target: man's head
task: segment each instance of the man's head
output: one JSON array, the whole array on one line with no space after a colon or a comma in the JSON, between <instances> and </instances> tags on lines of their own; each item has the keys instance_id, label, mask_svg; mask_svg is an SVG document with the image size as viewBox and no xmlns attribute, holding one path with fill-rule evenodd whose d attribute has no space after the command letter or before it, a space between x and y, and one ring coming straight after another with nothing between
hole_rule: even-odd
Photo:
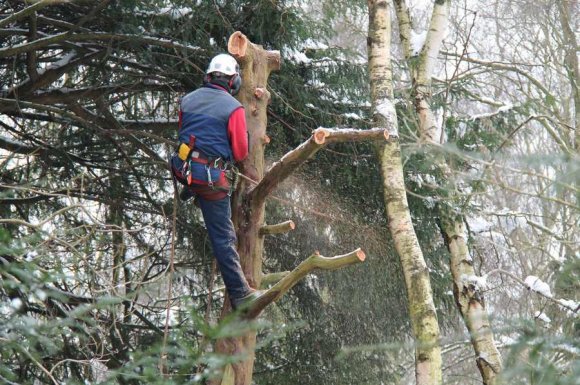
<instances>
[{"instance_id":1,"label":"man's head","mask_svg":"<svg viewBox=\"0 0 580 385\"><path fill-rule=\"evenodd\" d=\"M236 60L231 56L227 54L219 54L211 60L207 69L205 81L214 84L221 86L227 89L232 95L236 95L238 93L241 86L241 77L239 73L239 66Z\"/></svg>"}]
</instances>

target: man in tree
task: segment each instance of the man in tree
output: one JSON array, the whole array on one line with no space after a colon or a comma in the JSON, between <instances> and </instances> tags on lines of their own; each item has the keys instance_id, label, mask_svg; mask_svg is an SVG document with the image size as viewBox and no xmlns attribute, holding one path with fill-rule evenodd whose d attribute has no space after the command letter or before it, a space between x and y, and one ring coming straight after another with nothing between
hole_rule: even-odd
<instances>
[{"instance_id":1,"label":"man in tree","mask_svg":"<svg viewBox=\"0 0 580 385\"><path fill-rule=\"evenodd\" d=\"M212 246L233 310L257 297L258 292L249 286L241 267L239 256L236 249L236 236L231 217L231 206L230 197L233 187L226 174L231 171L232 163L242 161L248 155L248 140L244 107L232 96L237 94L241 86L238 62L231 56L226 54L219 54L212 59L205 74L203 87L188 94L181 99L179 115L179 147L171 159L172 172L175 178L185 186L180 196L184 201L194 196L201 210Z\"/></svg>"}]
</instances>

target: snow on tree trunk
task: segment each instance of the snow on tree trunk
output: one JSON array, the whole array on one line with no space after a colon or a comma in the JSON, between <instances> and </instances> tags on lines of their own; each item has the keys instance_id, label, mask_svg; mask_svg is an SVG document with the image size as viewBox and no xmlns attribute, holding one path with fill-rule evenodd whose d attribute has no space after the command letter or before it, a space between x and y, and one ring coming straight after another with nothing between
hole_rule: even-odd
<instances>
[{"instance_id":1,"label":"snow on tree trunk","mask_svg":"<svg viewBox=\"0 0 580 385\"><path fill-rule=\"evenodd\" d=\"M444 210L440 210L443 230L448 243L451 259L451 269L453 281L453 291L456 303L470 334L471 341L476 355L476 362L485 385L492 385L496 383L496 378L502 367L501 356L496 346L493 333L482 293L485 288L476 275L467 243L467 235L462 217L458 218L451 216Z\"/></svg>"},{"instance_id":2,"label":"snow on tree trunk","mask_svg":"<svg viewBox=\"0 0 580 385\"><path fill-rule=\"evenodd\" d=\"M442 383L441 351L439 344L440 333L432 293L428 270L412 223L406 195L400 145L396 137L382 147L381 158L381 169L384 186L384 197L387 210L389 226L403 268L408 296L410 317L416 342L415 355L416 381L417 385L436 385ZM374 123L378 126L397 126L397 120L393 100L392 76L390 57L390 38L391 28L389 2L385 0L372 1L368 0L369 14L368 53L372 103L375 110Z\"/></svg>"},{"instance_id":3,"label":"snow on tree trunk","mask_svg":"<svg viewBox=\"0 0 580 385\"><path fill-rule=\"evenodd\" d=\"M454 212L454 207L441 203L438 207L442 225L443 234L447 241L451 259L451 269L454 286L454 294L457 305L470 335L472 344L476 354L476 362L485 385L495 384L496 376L502 369L501 356L497 349L481 290L470 277L476 277L468 247L463 215ZM413 80L415 101L415 108L419 118L419 134L422 141L440 143L443 137L435 119L430 106L431 88L431 80L448 21L449 9L449 1L436 1L433 11L428 34L418 59L414 66ZM412 25L404 1L398 1L397 13L402 40L407 41L411 39ZM452 175L445 159L442 155L437 157L435 164L443 175ZM407 60L412 61L410 49L404 46ZM452 187L448 193L452 195L456 189Z\"/></svg>"}]
</instances>

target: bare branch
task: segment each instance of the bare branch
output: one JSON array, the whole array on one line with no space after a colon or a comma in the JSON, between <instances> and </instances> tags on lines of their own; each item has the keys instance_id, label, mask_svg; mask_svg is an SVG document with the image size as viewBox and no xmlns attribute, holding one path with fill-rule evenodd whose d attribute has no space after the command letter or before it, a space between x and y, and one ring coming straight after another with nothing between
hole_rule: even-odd
<instances>
[{"instance_id":1,"label":"bare branch","mask_svg":"<svg viewBox=\"0 0 580 385\"><path fill-rule=\"evenodd\" d=\"M9 47L0 49L0 58L9 57L34 50L44 48L56 43L65 42L83 42L100 41L109 42L113 41L130 42L134 44L138 44L155 46L172 49L184 50L191 54L199 54L201 48L179 43L166 39L144 36L125 34L99 33L84 33L72 34L68 32L58 34L54 35L27 43L23 43Z\"/></svg>"},{"instance_id":2,"label":"bare branch","mask_svg":"<svg viewBox=\"0 0 580 385\"><path fill-rule=\"evenodd\" d=\"M26 17L32 14L36 11L47 6L55 4L69 3L71 0L41 0L36 2L32 5L19 11L12 14L4 19L0 20L0 28L8 25L13 22Z\"/></svg>"},{"instance_id":3,"label":"bare branch","mask_svg":"<svg viewBox=\"0 0 580 385\"><path fill-rule=\"evenodd\" d=\"M294 230L295 226L294 222L292 220L288 220L288 221L273 225L264 225L260 230L260 235L265 235L285 233Z\"/></svg>"},{"instance_id":4,"label":"bare branch","mask_svg":"<svg viewBox=\"0 0 580 385\"><path fill-rule=\"evenodd\" d=\"M42 147L35 147L24 144L2 136L0 136L0 148L10 151L14 153L23 154L30 154L36 152L40 152L44 150Z\"/></svg>"},{"instance_id":5,"label":"bare branch","mask_svg":"<svg viewBox=\"0 0 580 385\"><path fill-rule=\"evenodd\" d=\"M65 89L56 89L48 91L41 91L31 94L23 96L19 94L20 98L34 103L45 104L64 104L85 99L96 99L104 95L112 94L133 93L140 93L150 91L172 91L175 89L171 85L146 83L141 81L131 84L115 84L98 87L77 88L73 90ZM40 88L35 85L35 88Z\"/></svg>"},{"instance_id":6,"label":"bare branch","mask_svg":"<svg viewBox=\"0 0 580 385\"><path fill-rule=\"evenodd\" d=\"M257 317L266 306L282 297L285 293L298 283L301 279L309 273L317 269L328 270L336 270L354 264L360 263L364 261L366 257L365 253L359 248L349 253L329 258L321 256L317 251L301 263L292 271L286 275L277 283L268 290L253 303L252 303L243 316L250 319Z\"/></svg>"},{"instance_id":7,"label":"bare branch","mask_svg":"<svg viewBox=\"0 0 580 385\"><path fill-rule=\"evenodd\" d=\"M319 150L326 145L330 143L351 141L357 142L387 139L389 135L387 130L381 129L361 130L353 129L335 129L319 128L315 130L310 138L293 150L284 155L279 161L273 164L259 183L251 192L251 199L255 200L254 204L260 204L277 186L310 158Z\"/></svg>"},{"instance_id":8,"label":"bare branch","mask_svg":"<svg viewBox=\"0 0 580 385\"><path fill-rule=\"evenodd\" d=\"M488 272L483 278L496 274L500 274L507 275L521 285L545 298L554 303L562 307L567 309L576 314L580 309L580 304L575 309L561 299L557 299L546 294L541 291L535 290L529 286L526 282L514 274L505 270L501 269L495 269Z\"/></svg>"}]
</instances>

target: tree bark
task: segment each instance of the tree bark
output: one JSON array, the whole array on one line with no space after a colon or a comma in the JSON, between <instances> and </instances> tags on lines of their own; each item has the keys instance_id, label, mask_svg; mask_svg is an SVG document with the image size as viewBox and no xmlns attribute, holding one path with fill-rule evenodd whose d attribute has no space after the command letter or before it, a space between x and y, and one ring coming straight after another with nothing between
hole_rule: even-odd
<instances>
[{"instance_id":1,"label":"tree bark","mask_svg":"<svg viewBox=\"0 0 580 385\"><path fill-rule=\"evenodd\" d=\"M267 91L267 81L271 72L280 69L280 55L278 51L268 51L252 43L241 32L235 32L230 38L228 46L229 51L240 63L243 82L238 98L245 108L247 124L249 132L249 155L240 166L243 177L233 199L233 221L237 231L238 243L238 251L242 268L250 286L254 288L260 288L262 279L262 259L264 243L264 235L274 232L292 230L293 224L288 223L273 227L264 225L265 201L269 194L284 180L325 145L333 142L383 140L389 136L383 129L366 130L317 128L311 137L295 149L287 153L266 172L264 158L264 147L270 142L266 133L267 109L271 94ZM309 272L317 268L324 269L333 269L364 261L365 255L362 250L358 249L350 253L332 258L324 258L316 253L310 256L291 272L282 274L279 280L245 311L242 317L248 320L257 317L264 308L281 297ZM244 355L248 358L225 367L222 378L212 380L210 384L233 385L249 385L252 379L256 338L256 332L249 332L240 337L223 339L216 342L216 351L226 355ZM229 301L226 301L222 313L223 317L230 311Z\"/></svg>"},{"instance_id":2,"label":"tree bark","mask_svg":"<svg viewBox=\"0 0 580 385\"><path fill-rule=\"evenodd\" d=\"M381 169L384 186L384 197L388 216L389 228L402 264L408 297L411 322L416 343L415 350L415 366L416 384L421 385L437 385L442 383L441 352L439 344L439 329L427 267L412 223L406 196L400 145L397 139L390 141L383 146L381 156ZM391 25L389 3L385 0L368 0L369 28L368 47L371 96L374 113L374 122L377 127L398 126L394 103L390 54L390 35Z\"/></svg>"},{"instance_id":3,"label":"tree bark","mask_svg":"<svg viewBox=\"0 0 580 385\"><path fill-rule=\"evenodd\" d=\"M470 334L471 341L476 354L476 362L485 385L493 385L502 367L501 356L495 344L481 289L473 284L473 280L468 278L476 276L469 253L463 215L455 213L451 205L439 204L438 209L442 224L441 228L448 245L451 258L450 262L456 303ZM441 143L444 137L440 132L430 105L431 91L433 72L448 21L449 9L449 0L436 2L434 8L425 44L422 49L413 76L413 92L415 100L415 107L419 120L419 134L422 141L429 143ZM401 34L410 36L411 32L410 27L409 15L404 6L398 6L397 13ZM444 156L440 155L436 159L435 164L443 175L451 176L451 171ZM450 185L449 195L453 198L455 187ZM406 60L411 61L410 51L406 49Z\"/></svg>"},{"instance_id":4,"label":"tree bark","mask_svg":"<svg viewBox=\"0 0 580 385\"><path fill-rule=\"evenodd\" d=\"M572 95L574 102L573 115L574 137L572 141L572 146L575 150L576 155L580 153L580 71L579 62L577 54L579 49L577 39L571 24L572 20L571 9L573 6L572 2L561 1L557 2L564 41L566 45L564 62L572 91Z\"/></svg>"},{"instance_id":5,"label":"tree bark","mask_svg":"<svg viewBox=\"0 0 580 385\"><path fill-rule=\"evenodd\" d=\"M485 385L492 385L496 383L497 376L502 369L502 362L501 355L496 346L490 320L488 316L483 295L481 291L483 288L477 286L472 278L477 277L468 248L466 231L462 217L457 218L449 215L448 210L440 210L444 235L448 242L448 246L451 257L451 269L453 281L453 290L455 301L470 335L471 342L476 355L476 363Z\"/></svg>"},{"instance_id":6,"label":"tree bark","mask_svg":"<svg viewBox=\"0 0 580 385\"><path fill-rule=\"evenodd\" d=\"M241 75L243 82L238 98L245 108L247 125L249 132L249 154L239 167L249 180L260 181L264 174L264 149L266 142L267 107L271 94L266 90L269 74L280 67L280 52L266 50L252 43L241 32L236 32L229 37L228 50L240 63ZM254 188L243 178L233 198L232 218L237 231L238 249L241 265L249 285L254 288L260 288L262 269L263 239L259 231L264 225L265 203L255 204L248 193ZM216 352L228 355L246 354L247 359L227 366L221 379L213 380L211 384L234 385L249 385L253 374L254 352L256 341L256 332L250 331L240 337L223 339L216 342ZM229 303L226 299L221 316L225 316L230 310Z\"/></svg>"}]
</instances>

